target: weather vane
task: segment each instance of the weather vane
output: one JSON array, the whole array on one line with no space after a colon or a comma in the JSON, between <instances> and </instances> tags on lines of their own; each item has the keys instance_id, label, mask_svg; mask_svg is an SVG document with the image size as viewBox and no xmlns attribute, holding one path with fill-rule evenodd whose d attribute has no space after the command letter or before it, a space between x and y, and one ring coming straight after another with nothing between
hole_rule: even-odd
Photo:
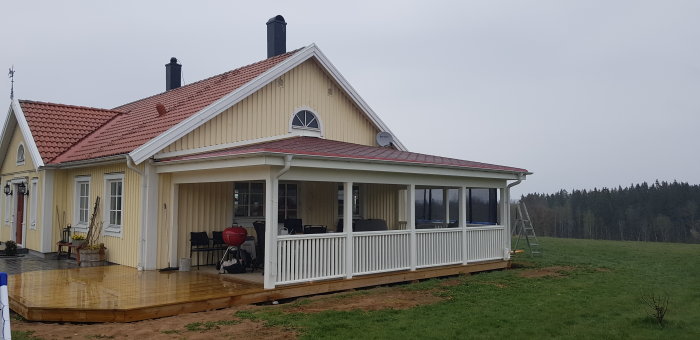
<instances>
[{"instance_id":1,"label":"weather vane","mask_svg":"<svg viewBox=\"0 0 700 340\"><path fill-rule=\"evenodd\" d=\"M14 73L15 75L14 64L9 70L9 71L8 75L11 80L11 90L10 99L13 100L14 94Z\"/></svg>"}]
</instances>

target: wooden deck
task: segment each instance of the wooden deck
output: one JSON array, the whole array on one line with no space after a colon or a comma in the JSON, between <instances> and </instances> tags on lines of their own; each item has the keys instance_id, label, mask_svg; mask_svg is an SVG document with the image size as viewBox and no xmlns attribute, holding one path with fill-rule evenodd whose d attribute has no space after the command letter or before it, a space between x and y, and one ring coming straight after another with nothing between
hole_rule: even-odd
<instances>
[{"instance_id":1,"label":"wooden deck","mask_svg":"<svg viewBox=\"0 0 700 340\"><path fill-rule=\"evenodd\" d=\"M107 322L128 322L223 308L234 306L378 285L443 276L507 268L509 261L492 261L477 264L450 266L361 276L350 279L329 280L281 287L271 290L264 290L262 284L238 279L235 274L220 275L210 270L176 272L139 271L133 268L118 265L29 272L10 276L8 285L11 309L31 321Z\"/></svg>"}]
</instances>

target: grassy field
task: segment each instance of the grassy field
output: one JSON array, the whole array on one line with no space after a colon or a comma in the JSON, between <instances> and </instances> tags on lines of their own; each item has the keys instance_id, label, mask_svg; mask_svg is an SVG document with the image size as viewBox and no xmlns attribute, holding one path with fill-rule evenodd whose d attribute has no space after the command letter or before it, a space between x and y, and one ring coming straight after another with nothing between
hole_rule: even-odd
<instances>
[{"instance_id":1,"label":"grassy field","mask_svg":"<svg viewBox=\"0 0 700 340\"><path fill-rule=\"evenodd\" d=\"M429 290L445 299L435 303L401 310L395 309L371 311L326 311L311 313L296 313L272 306L251 312L238 312L237 317L265 321L268 325L297 329L302 338L365 339L402 339L423 338L444 339L467 338L520 338L683 339L700 339L700 245L541 238L545 256L535 258L522 254L515 257L513 270L490 272L450 279L452 284L444 285L445 280L433 280L391 287L400 290ZM669 297L668 310L663 327L649 316L654 311L642 302L643 298L652 295Z\"/></svg>"}]
</instances>

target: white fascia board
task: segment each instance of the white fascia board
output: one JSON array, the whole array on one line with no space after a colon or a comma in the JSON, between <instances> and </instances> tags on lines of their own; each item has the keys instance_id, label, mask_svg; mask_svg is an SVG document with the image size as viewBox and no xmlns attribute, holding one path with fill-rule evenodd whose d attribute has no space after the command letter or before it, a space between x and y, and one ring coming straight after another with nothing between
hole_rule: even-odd
<instances>
[{"instance_id":1,"label":"white fascia board","mask_svg":"<svg viewBox=\"0 0 700 340\"><path fill-rule=\"evenodd\" d=\"M44 166L44 163L41 157L32 134L25 117L18 100L14 99L12 103L12 109L16 118L21 131L25 140L25 142L28 148L36 169Z\"/></svg>"},{"instance_id":2,"label":"white fascia board","mask_svg":"<svg viewBox=\"0 0 700 340\"><path fill-rule=\"evenodd\" d=\"M296 155L292 162L292 167L299 167L344 170L399 173L409 173L421 175L431 175L457 177L472 177L509 180L514 180L520 178L525 179L526 174L504 171L424 164L408 162L385 161L370 159L352 159L339 157ZM165 162L158 165L158 173L227 168L260 165L284 165L283 158L286 154L273 152L254 152L249 154L243 154L205 159L184 160Z\"/></svg>"},{"instance_id":3,"label":"white fascia board","mask_svg":"<svg viewBox=\"0 0 700 340\"><path fill-rule=\"evenodd\" d=\"M314 55L321 65L333 76L334 80L340 84L343 89L363 111L376 126L382 131L389 132L393 137L393 143L400 151L408 151L407 149L398 138L379 117L362 98L322 52L314 43L311 45Z\"/></svg>"},{"instance_id":4,"label":"white fascia board","mask_svg":"<svg viewBox=\"0 0 700 340\"><path fill-rule=\"evenodd\" d=\"M8 132L14 128L10 126L13 121L13 106L11 103L7 112L4 116L2 123L2 128L0 138L0 163L2 163L9 152L8 148L11 141L11 136ZM14 119L15 124L16 126L16 119Z\"/></svg>"},{"instance_id":5,"label":"white fascia board","mask_svg":"<svg viewBox=\"0 0 700 340\"><path fill-rule=\"evenodd\" d=\"M237 89L172 127L160 135L152 139L133 151L129 153L136 164L139 164L172 143L176 141L222 112L246 98L272 81L303 62L313 55L314 44L301 50Z\"/></svg>"},{"instance_id":6,"label":"white fascia board","mask_svg":"<svg viewBox=\"0 0 700 340\"><path fill-rule=\"evenodd\" d=\"M394 144L399 150L408 151L405 147L378 116L360 96L315 44L311 44L268 70L244 85L213 103L132 151L129 155L137 165L152 156L227 109L256 92L269 83L314 56L324 68L353 100L379 129L391 133L394 138Z\"/></svg>"}]
</instances>

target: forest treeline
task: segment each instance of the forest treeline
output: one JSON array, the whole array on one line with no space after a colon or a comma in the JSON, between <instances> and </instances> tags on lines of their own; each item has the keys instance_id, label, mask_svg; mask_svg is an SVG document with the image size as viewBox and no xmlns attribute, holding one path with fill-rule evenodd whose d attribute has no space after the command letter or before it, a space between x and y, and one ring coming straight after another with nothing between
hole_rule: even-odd
<instances>
[{"instance_id":1,"label":"forest treeline","mask_svg":"<svg viewBox=\"0 0 700 340\"><path fill-rule=\"evenodd\" d=\"M700 243L700 185L692 185L680 182L657 182L650 185L645 183L610 189L576 190L569 192L562 190L553 194L529 194L520 198L526 204L535 229L538 235L559 237L622 240L674 242Z\"/></svg>"}]
</instances>

